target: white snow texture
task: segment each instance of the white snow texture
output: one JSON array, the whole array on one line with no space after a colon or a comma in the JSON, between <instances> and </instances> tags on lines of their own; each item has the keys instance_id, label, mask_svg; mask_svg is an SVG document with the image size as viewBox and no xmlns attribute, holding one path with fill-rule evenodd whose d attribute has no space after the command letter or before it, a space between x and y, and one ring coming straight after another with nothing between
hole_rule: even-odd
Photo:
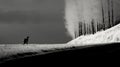
<instances>
[{"instance_id":1,"label":"white snow texture","mask_svg":"<svg viewBox=\"0 0 120 67\"><path fill-rule=\"evenodd\" d=\"M94 34L88 35L83 36L85 35L83 35L67 43L68 44L72 44L85 45L85 44L88 45L92 44L96 44L101 43L99 44L104 43L109 43L120 42L120 24L117 25L111 28L104 31L100 31Z\"/></svg>"}]
</instances>

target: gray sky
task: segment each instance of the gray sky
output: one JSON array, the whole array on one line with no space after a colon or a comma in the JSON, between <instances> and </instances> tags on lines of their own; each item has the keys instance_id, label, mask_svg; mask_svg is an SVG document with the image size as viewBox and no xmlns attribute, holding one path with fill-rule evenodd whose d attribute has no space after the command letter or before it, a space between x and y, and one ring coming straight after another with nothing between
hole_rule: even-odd
<instances>
[{"instance_id":1,"label":"gray sky","mask_svg":"<svg viewBox=\"0 0 120 67\"><path fill-rule=\"evenodd\" d=\"M63 43L68 42L71 38L67 36L65 27L64 26L64 0L0 0L0 43L22 43L22 41L28 34L30 37L30 43Z\"/></svg>"}]
</instances>

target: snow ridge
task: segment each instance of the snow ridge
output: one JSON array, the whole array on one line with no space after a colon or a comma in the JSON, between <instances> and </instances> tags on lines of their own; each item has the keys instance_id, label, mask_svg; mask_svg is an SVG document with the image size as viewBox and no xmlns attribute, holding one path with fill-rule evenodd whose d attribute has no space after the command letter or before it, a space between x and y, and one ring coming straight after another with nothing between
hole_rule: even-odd
<instances>
[{"instance_id":1,"label":"snow ridge","mask_svg":"<svg viewBox=\"0 0 120 67\"><path fill-rule=\"evenodd\" d=\"M87 44L85 45L92 44L96 44L100 43L98 44L103 43L109 43L120 42L120 24L119 24L115 26L114 26L111 28L104 31L103 30L98 32L94 34L87 35L83 35L67 43L68 44L77 44L80 45L78 44L82 45Z\"/></svg>"}]
</instances>

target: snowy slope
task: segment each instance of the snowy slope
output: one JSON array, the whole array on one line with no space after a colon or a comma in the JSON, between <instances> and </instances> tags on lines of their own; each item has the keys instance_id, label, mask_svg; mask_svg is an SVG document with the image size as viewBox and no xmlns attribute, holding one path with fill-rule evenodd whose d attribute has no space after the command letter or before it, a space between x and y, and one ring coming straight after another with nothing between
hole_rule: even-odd
<instances>
[{"instance_id":1,"label":"snowy slope","mask_svg":"<svg viewBox=\"0 0 120 67\"><path fill-rule=\"evenodd\" d=\"M86 44L87 45L101 43L107 43L116 42L120 42L120 24L117 25L111 28L104 31L100 31L94 34L88 35L83 36L85 35L83 35L67 43L67 44L71 44L84 45Z\"/></svg>"},{"instance_id":2,"label":"snowy slope","mask_svg":"<svg viewBox=\"0 0 120 67\"><path fill-rule=\"evenodd\" d=\"M0 60L1 58L5 58L8 57L6 58L10 59L12 58L8 58L9 57L14 55L18 55L19 56L21 54L25 54L27 55L21 56L23 57L28 55L26 54L29 53L32 53L30 55L31 57L33 52L33 56L34 55L40 54L38 55L43 54L54 52L56 51L65 48L63 49L71 47L70 45L62 44L30 44L26 45L20 44L0 44ZM0 61L1 63L1 60Z\"/></svg>"},{"instance_id":3,"label":"snowy slope","mask_svg":"<svg viewBox=\"0 0 120 67\"><path fill-rule=\"evenodd\" d=\"M71 41L66 44L30 44L26 45L20 44L0 44L0 59L3 58L15 55L18 55L26 53L32 53L43 54L56 51L59 50L63 50L67 48L75 47L76 45L76 47L79 46L85 46L89 45L92 46L92 45L100 43L102 46L102 43L107 43L116 42L120 42L120 24L117 25L111 28L104 31L102 31L98 32L93 35L89 35L81 36ZM32 54L35 55L37 54ZM1 63L1 59L0 61Z\"/></svg>"}]
</instances>

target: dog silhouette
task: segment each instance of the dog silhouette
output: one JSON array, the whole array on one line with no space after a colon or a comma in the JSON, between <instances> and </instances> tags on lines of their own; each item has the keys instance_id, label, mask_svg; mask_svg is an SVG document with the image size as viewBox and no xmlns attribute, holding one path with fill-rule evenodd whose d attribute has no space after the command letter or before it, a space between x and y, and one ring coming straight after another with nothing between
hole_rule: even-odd
<instances>
[{"instance_id":1,"label":"dog silhouette","mask_svg":"<svg viewBox=\"0 0 120 67\"><path fill-rule=\"evenodd\" d=\"M29 40L29 36L28 35L25 39L24 37L24 44L28 44Z\"/></svg>"}]
</instances>

